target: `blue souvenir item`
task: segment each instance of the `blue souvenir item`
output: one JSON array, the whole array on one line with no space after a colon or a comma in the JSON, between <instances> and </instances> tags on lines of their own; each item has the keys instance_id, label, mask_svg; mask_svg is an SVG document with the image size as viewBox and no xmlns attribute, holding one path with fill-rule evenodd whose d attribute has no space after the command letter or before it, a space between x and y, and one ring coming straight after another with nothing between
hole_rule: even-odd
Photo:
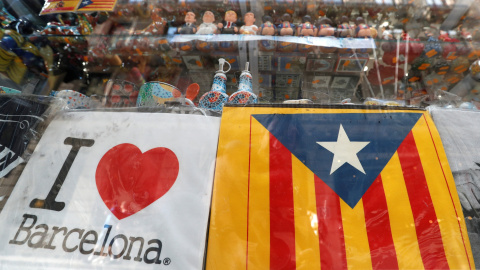
<instances>
[{"instance_id":1,"label":"blue souvenir item","mask_svg":"<svg viewBox=\"0 0 480 270\"><path fill-rule=\"evenodd\" d=\"M226 93L226 84L227 78L226 74L231 68L230 64L221 57L219 60L219 69L216 73L213 82L211 90L202 96L199 101L199 107L219 112L222 112L224 104L228 102L228 96ZM224 71L223 68L225 63L229 65L228 71Z\"/></svg>"},{"instance_id":2,"label":"blue souvenir item","mask_svg":"<svg viewBox=\"0 0 480 270\"><path fill-rule=\"evenodd\" d=\"M250 104L257 103L258 101L257 96L253 93L252 84L252 76L250 72L248 70L249 64L247 61L245 70L242 73L240 77L239 87L238 91L231 95L228 101L229 103L234 104Z\"/></svg>"},{"instance_id":3,"label":"blue souvenir item","mask_svg":"<svg viewBox=\"0 0 480 270\"><path fill-rule=\"evenodd\" d=\"M172 101L176 99L181 97L181 93L179 89L174 86L168 84L163 82L158 82L152 81L154 82L148 82L142 85L139 91L137 102L137 107L144 107L155 106L163 104L167 101Z\"/></svg>"}]
</instances>

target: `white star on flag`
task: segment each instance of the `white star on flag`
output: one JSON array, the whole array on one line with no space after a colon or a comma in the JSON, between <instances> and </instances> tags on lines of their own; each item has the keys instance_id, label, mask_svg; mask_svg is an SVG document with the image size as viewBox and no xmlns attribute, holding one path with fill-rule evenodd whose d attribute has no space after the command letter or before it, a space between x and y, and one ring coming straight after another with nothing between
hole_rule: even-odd
<instances>
[{"instance_id":1,"label":"white star on flag","mask_svg":"<svg viewBox=\"0 0 480 270\"><path fill-rule=\"evenodd\" d=\"M357 153L362 150L362 149L371 142L354 142L350 141L342 125L340 123L340 127L337 140L336 142L316 142L318 144L334 154L331 168L330 175L332 174L345 163L348 163L358 170L365 174L366 174L358 158Z\"/></svg>"},{"instance_id":2,"label":"white star on flag","mask_svg":"<svg viewBox=\"0 0 480 270\"><path fill-rule=\"evenodd\" d=\"M89 5L93 3L93 1L91 0L85 0L83 1L82 1L78 8L81 9L79 8L84 8L84 7Z\"/></svg>"}]
</instances>

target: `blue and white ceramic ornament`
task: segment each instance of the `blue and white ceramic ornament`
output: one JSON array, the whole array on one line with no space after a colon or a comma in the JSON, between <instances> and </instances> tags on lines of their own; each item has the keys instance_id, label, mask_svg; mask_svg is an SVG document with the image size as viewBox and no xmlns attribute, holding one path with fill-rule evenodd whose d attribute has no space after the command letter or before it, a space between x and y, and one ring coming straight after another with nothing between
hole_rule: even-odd
<instances>
[{"instance_id":1,"label":"blue and white ceramic ornament","mask_svg":"<svg viewBox=\"0 0 480 270\"><path fill-rule=\"evenodd\" d=\"M253 93L252 84L252 74L248 71L249 65L249 61L248 63L247 61L245 70L241 73L240 78L238 91L231 95L228 102L232 104L254 104L258 102L258 100L257 95Z\"/></svg>"},{"instance_id":2,"label":"blue and white ceramic ornament","mask_svg":"<svg viewBox=\"0 0 480 270\"><path fill-rule=\"evenodd\" d=\"M199 101L199 107L219 112L222 112L224 104L228 102L228 96L226 92L226 84L227 78L226 74L231 68L230 64L221 57L219 60L219 69L215 74L211 90L202 96ZM223 70L225 62L229 67L227 71Z\"/></svg>"}]
</instances>

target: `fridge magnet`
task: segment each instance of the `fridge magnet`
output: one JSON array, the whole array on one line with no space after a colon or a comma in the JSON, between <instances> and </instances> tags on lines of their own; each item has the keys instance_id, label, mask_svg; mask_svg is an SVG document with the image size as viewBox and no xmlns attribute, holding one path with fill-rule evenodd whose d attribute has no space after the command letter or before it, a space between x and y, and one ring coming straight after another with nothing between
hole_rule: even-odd
<instances>
[{"instance_id":1,"label":"fridge magnet","mask_svg":"<svg viewBox=\"0 0 480 270\"><path fill-rule=\"evenodd\" d=\"M202 58L200 55L185 55L183 56L182 57L184 62L188 70L199 70L204 68L204 66Z\"/></svg>"},{"instance_id":2,"label":"fridge magnet","mask_svg":"<svg viewBox=\"0 0 480 270\"><path fill-rule=\"evenodd\" d=\"M313 88L326 88L328 89L330 81L331 81L331 76L327 75L316 75L312 77L312 79L311 84Z\"/></svg>"},{"instance_id":3,"label":"fridge magnet","mask_svg":"<svg viewBox=\"0 0 480 270\"><path fill-rule=\"evenodd\" d=\"M332 82L330 88L335 89L341 89L354 88L356 85L358 81L359 77L355 76L335 76L332 80Z\"/></svg>"},{"instance_id":4,"label":"fridge magnet","mask_svg":"<svg viewBox=\"0 0 480 270\"><path fill-rule=\"evenodd\" d=\"M336 68L336 72L352 73L356 73L363 72L364 68L367 64L368 62L368 58L362 58L344 57L340 57Z\"/></svg>"},{"instance_id":5,"label":"fridge magnet","mask_svg":"<svg viewBox=\"0 0 480 270\"><path fill-rule=\"evenodd\" d=\"M336 59L332 58L308 58L307 60L306 67L306 71L315 72L329 72L333 71L334 67L335 67Z\"/></svg>"},{"instance_id":6,"label":"fridge magnet","mask_svg":"<svg viewBox=\"0 0 480 270\"><path fill-rule=\"evenodd\" d=\"M301 74L277 74L276 77L276 87L299 87Z\"/></svg>"}]
</instances>

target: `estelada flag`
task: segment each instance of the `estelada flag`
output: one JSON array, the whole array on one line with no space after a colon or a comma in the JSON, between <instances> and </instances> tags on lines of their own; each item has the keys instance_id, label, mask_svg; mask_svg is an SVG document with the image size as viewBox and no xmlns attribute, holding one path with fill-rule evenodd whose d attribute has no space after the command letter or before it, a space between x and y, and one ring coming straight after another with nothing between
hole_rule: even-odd
<instances>
[{"instance_id":1,"label":"estelada flag","mask_svg":"<svg viewBox=\"0 0 480 270\"><path fill-rule=\"evenodd\" d=\"M113 11L114 8L117 1L118 0L82 0L79 5L77 9L78 12L84 12L103 11Z\"/></svg>"},{"instance_id":2,"label":"estelada flag","mask_svg":"<svg viewBox=\"0 0 480 270\"><path fill-rule=\"evenodd\" d=\"M230 269L470 269L475 267L461 208L453 179L439 135L428 113L421 110L393 110L368 109L364 107L347 108L283 107L225 107L221 122L207 256L207 270Z\"/></svg>"},{"instance_id":3,"label":"estelada flag","mask_svg":"<svg viewBox=\"0 0 480 270\"><path fill-rule=\"evenodd\" d=\"M113 11L116 4L117 0L47 0L44 5L41 11L40 15L50 14L54 13L77 12L83 12L106 11Z\"/></svg>"}]
</instances>

